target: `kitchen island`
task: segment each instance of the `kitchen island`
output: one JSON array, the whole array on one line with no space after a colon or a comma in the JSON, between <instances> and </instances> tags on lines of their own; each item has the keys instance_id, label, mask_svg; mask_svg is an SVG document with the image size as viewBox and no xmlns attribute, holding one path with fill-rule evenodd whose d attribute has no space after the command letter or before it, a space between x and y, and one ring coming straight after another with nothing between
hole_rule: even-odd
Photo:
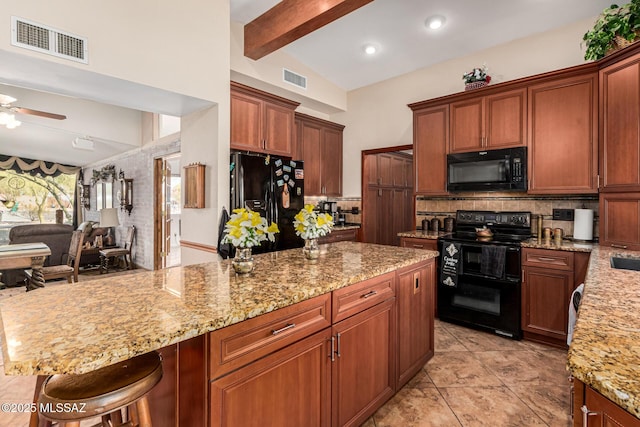
<instances>
[{"instance_id":1,"label":"kitchen island","mask_svg":"<svg viewBox=\"0 0 640 427\"><path fill-rule=\"evenodd\" d=\"M165 358L165 378L160 384L160 391L182 387L180 376L197 380L200 386L192 382L184 385L195 390L192 394L206 413L206 403L209 378L209 333L310 300L350 287L355 289L381 277L386 285L375 285L392 291L383 302L388 305L391 325L402 322L403 312L396 317L395 306L396 284L398 301L404 298L401 289L403 282L413 294L422 289L432 299L433 275L436 252L349 242L341 242L321 247L321 256L315 263L304 259L299 249L255 256L255 269L250 275L240 276L234 273L229 260L149 272L145 272L41 289L5 300L0 305L2 347L6 375L35 375L84 373L154 350L160 350ZM394 357L388 360L394 375L393 388L395 392L397 367L394 348ZM431 348L433 340L433 309L424 311L430 319ZM403 339L392 334L388 338L391 345ZM208 417L197 413L198 424L204 424ZM183 407L181 397L171 403ZM396 281L398 271L407 273ZM181 356L181 345L188 351ZM421 270L410 270L417 265Z\"/></svg>"}]
</instances>

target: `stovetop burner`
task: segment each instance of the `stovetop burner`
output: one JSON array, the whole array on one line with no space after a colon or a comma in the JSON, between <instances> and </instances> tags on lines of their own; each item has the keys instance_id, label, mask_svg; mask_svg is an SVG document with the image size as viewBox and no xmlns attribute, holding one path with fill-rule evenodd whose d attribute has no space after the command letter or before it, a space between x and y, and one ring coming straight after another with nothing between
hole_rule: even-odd
<instances>
[{"instance_id":1,"label":"stovetop burner","mask_svg":"<svg viewBox=\"0 0 640 427\"><path fill-rule=\"evenodd\" d=\"M460 210L456 214L456 224L451 239L463 241L469 241L508 244L516 244L531 237L531 212L525 212L521 211L513 212L474 211ZM481 228L483 227L491 229L493 236L490 238L479 238L476 233L476 228Z\"/></svg>"}]
</instances>

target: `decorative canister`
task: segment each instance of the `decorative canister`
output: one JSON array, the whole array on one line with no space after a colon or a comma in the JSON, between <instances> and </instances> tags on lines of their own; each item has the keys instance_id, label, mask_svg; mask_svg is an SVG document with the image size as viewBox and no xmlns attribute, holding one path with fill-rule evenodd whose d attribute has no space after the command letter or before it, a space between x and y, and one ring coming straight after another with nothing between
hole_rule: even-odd
<instances>
[{"instance_id":1,"label":"decorative canister","mask_svg":"<svg viewBox=\"0 0 640 427\"><path fill-rule=\"evenodd\" d=\"M429 220L425 218L425 219L422 220L422 229L423 233L427 233L425 232L429 231Z\"/></svg>"},{"instance_id":2,"label":"decorative canister","mask_svg":"<svg viewBox=\"0 0 640 427\"><path fill-rule=\"evenodd\" d=\"M436 232L438 232L440 228L440 222L438 218L436 217L435 217L431 219L431 228L430 226L431 231Z\"/></svg>"},{"instance_id":3,"label":"decorative canister","mask_svg":"<svg viewBox=\"0 0 640 427\"><path fill-rule=\"evenodd\" d=\"M448 232L452 232L454 228L455 223L455 219L451 216L447 216L444 220L444 231Z\"/></svg>"}]
</instances>

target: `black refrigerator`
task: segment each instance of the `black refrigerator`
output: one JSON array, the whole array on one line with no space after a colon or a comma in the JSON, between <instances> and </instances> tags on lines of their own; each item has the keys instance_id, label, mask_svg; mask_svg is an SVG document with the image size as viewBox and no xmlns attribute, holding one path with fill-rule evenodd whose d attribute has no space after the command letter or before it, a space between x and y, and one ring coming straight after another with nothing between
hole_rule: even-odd
<instances>
[{"instance_id":1,"label":"black refrigerator","mask_svg":"<svg viewBox=\"0 0 640 427\"><path fill-rule=\"evenodd\" d=\"M260 213L270 223L275 221L280 231L275 236L275 242L265 241L258 247L253 248L252 253L260 253L302 247L304 243L303 239L296 235L293 223L294 217L304 206L304 175L303 162L289 159L249 153L233 152L230 157L230 205L232 210L238 208L244 207Z\"/></svg>"}]
</instances>

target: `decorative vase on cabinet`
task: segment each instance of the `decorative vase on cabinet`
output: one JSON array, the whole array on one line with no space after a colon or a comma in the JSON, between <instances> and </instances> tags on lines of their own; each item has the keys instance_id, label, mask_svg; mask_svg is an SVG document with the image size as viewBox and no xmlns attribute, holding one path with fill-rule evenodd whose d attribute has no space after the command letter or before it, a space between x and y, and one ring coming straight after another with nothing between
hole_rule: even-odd
<instances>
[{"instance_id":1,"label":"decorative vase on cabinet","mask_svg":"<svg viewBox=\"0 0 640 427\"><path fill-rule=\"evenodd\" d=\"M232 261L232 265L236 273L241 274L248 274L253 270L254 266L254 260L252 256L252 251L251 247L237 247L236 250L236 255Z\"/></svg>"}]
</instances>

